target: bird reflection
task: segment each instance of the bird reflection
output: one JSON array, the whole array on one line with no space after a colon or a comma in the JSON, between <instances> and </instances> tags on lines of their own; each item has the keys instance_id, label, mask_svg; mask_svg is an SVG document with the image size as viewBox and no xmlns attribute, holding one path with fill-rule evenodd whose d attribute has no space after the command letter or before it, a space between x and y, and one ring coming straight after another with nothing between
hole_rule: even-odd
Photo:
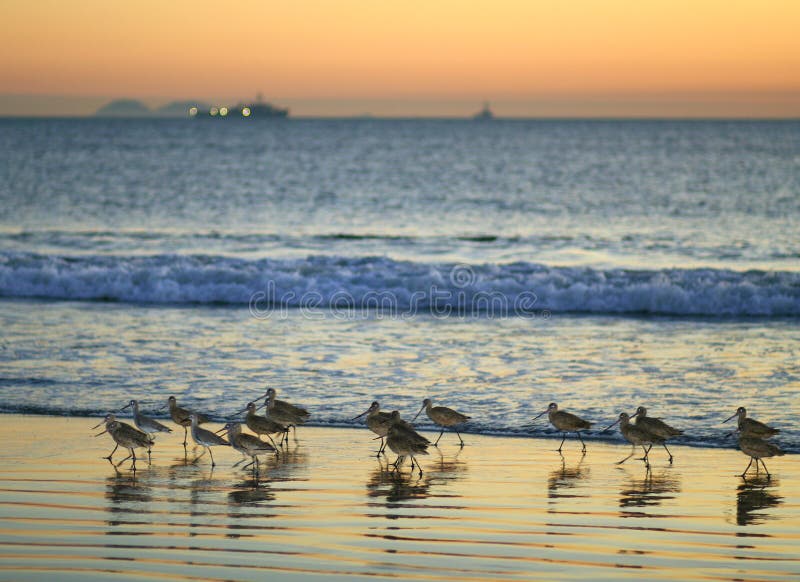
<instances>
[{"instance_id":1,"label":"bird reflection","mask_svg":"<svg viewBox=\"0 0 800 582\"><path fill-rule=\"evenodd\" d=\"M379 467L372 472L367 483L367 492L370 497L385 497L388 504L411 499L423 499L427 497L430 485L430 477L414 478L411 474L393 470L379 462Z\"/></svg>"},{"instance_id":2,"label":"bird reflection","mask_svg":"<svg viewBox=\"0 0 800 582\"><path fill-rule=\"evenodd\" d=\"M301 447L284 450L279 457L270 457L261 463L260 468L260 477L268 476L271 481L292 481L297 480L301 470L307 468L308 460L308 454L305 449Z\"/></svg>"},{"instance_id":3,"label":"bird reflection","mask_svg":"<svg viewBox=\"0 0 800 582\"><path fill-rule=\"evenodd\" d=\"M467 464L458 458L462 451L460 447L455 454L445 456L438 448L435 456L425 466L423 476L415 478L412 474L401 470L392 470L388 463L384 464L382 460L378 460L378 468L372 472L366 486L369 497L385 497L388 504L411 499L421 499L429 496L431 487L441 488L449 483L463 479L467 470ZM449 492L443 491L435 495L439 497L457 496Z\"/></svg>"},{"instance_id":4,"label":"bird reflection","mask_svg":"<svg viewBox=\"0 0 800 582\"><path fill-rule=\"evenodd\" d=\"M759 524L777 517L766 510L783 504L783 497L773 493L777 490L778 482L776 478L770 479L764 476L744 480L737 488L736 515L736 521L738 525L750 525Z\"/></svg>"},{"instance_id":5,"label":"bird reflection","mask_svg":"<svg viewBox=\"0 0 800 582\"><path fill-rule=\"evenodd\" d=\"M574 492L582 480L588 478L590 471L588 467L582 467L586 455L582 455L578 463L573 467L567 467L565 458L561 455L561 468L551 472L548 479L548 497L552 499L565 498L585 497L587 495Z\"/></svg>"},{"instance_id":6,"label":"bird reflection","mask_svg":"<svg viewBox=\"0 0 800 582\"><path fill-rule=\"evenodd\" d=\"M141 510L135 506L139 503L147 503L152 501L151 487L142 484L142 479L138 479L134 473L121 473L117 472L115 475L106 479L106 490L105 497L110 503L108 511L112 513L139 513ZM109 521L109 525L116 525L120 522L115 522Z\"/></svg>"},{"instance_id":7,"label":"bird reflection","mask_svg":"<svg viewBox=\"0 0 800 582\"><path fill-rule=\"evenodd\" d=\"M619 504L620 508L638 508L659 506L666 500L674 499L677 492L681 489L680 482L672 468L668 467L658 472L654 472L648 467L643 478L630 478L626 486L621 490ZM649 515L644 512L624 511L620 513L624 517L645 517Z\"/></svg>"},{"instance_id":8,"label":"bird reflection","mask_svg":"<svg viewBox=\"0 0 800 582\"><path fill-rule=\"evenodd\" d=\"M439 486L451 482L461 480L465 477L468 467L464 461L458 458L464 449L458 448L454 454L446 456L437 447L425 469L425 476L429 479L430 483Z\"/></svg>"},{"instance_id":9,"label":"bird reflection","mask_svg":"<svg viewBox=\"0 0 800 582\"><path fill-rule=\"evenodd\" d=\"M232 491L228 493L228 503L232 506L244 506L257 504L266 501L273 501L275 497L269 482L255 476L252 478L246 479L241 482L234 485Z\"/></svg>"}]
</instances>

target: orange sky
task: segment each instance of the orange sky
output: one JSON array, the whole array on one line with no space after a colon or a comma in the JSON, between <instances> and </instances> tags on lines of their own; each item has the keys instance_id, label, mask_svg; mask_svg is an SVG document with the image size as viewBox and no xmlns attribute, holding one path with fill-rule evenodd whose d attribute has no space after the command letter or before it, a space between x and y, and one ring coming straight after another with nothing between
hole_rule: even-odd
<instances>
[{"instance_id":1,"label":"orange sky","mask_svg":"<svg viewBox=\"0 0 800 582\"><path fill-rule=\"evenodd\" d=\"M105 0L4 0L0 37L0 114L10 103L48 94L71 98L63 102L86 102L88 97L138 97L154 101L178 98L221 100L251 97L259 88L272 100L291 105L296 114L374 113L379 114L461 114L476 109L480 100L491 99L497 112L518 115L573 115L705 114L800 115L800 2L793 0L648 0L641 2L610 0L495 0L491 1L411 0L322 0L222 2L218 0L121 2Z\"/></svg>"}]
</instances>

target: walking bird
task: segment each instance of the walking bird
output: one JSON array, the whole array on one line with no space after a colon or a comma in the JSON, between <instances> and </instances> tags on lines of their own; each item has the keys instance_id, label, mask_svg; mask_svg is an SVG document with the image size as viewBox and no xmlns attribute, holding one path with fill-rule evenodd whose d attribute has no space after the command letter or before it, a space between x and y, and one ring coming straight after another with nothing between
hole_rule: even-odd
<instances>
[{"instance_id":1,"label":"walking bird","mask_svg":"<svg viewBox=\"0 0 800 582\"><path fill-rule=\"evenodd\" d=\"M191 424L191 417L192 411L178 406L176 398L174 396L170 396L166 405L162 409L168 406L169 408L170 415L173 421L184 428L184 438L183 445L186 449L188 436L187 431ZM197 413L198 417L198 423L201 424L208 422L209 418L205 415L201 413Z\"/></svg>"},{"instance_id":2,"label":"walking bird","mask_svg":"<svg viewBox=\"0 0 800 582\"><path fill-rule=\"evenodd\" d=\"M194 460L196 461L204 455L206 451L210 454L212 468L215 464L211 450L211 446L230 446L230 444L218 435L208 430L199 427L199 415L195 413L190 414L191 426L191 433L193 440L205 450Z\"/></svg>"},{"instance_id":3,"label":"walking bird","mask_svg":"<svg viewBox=\"0 0 800 582\"><path fill-rule=\"evenodd\" d=\"M135 473L136 467L136 463L135 448L145 448L149 449L152 444L152 439L145 433L123 422L117 421L113 414L108 414L103 421L92 429L98 428L105 423L105 430L95 436L99 436L106 433L110 434L116 445L111 454L106 458L113 464L111 457L118 447L120 446L129 450L129 455L115 465L115 467L119 467L123 463L130 458L132 458L132 468Z\"/></svg>"},{"instance_id":4,"label":"walking bird","mask_svg":"<svg viewBox=\"0 0 800 582\"><path fill-rule=\"evenodd\" d=\"M464 447L464 442L458 431L455 427L468 421L470 417L444 406L433 406L430 398L425 398L423 402L422 406L412 421L413 422L424 409L427 415L434 423L442 428L438 438L433 444L436 447L444 432L445 428L452 428L457 435L460 441L460 446Z\"/></svg>"},{"instance_id":5,"label":"walking bird","mask_svg":"<svg viewBox=\"0 0 800 582\"><path fill-rule=\"evenodd\" d=\"M560 446L557 450L561 452L567 433L572 432L576 433L582 444L582 451L586 452L586 446L581 435L581 431L590 429L593 424L573 414L558 409L557 403L550 403L547 409L532 419L532 423L545 414L548 414L549 422L557 429L562 432L563 436Z\"/></svg>"},{"instance_id":6,"label":"walking bird","mask_svg":"<svg viewBox=\"0 0 800 582\"><path fill-rule=\"evenodd\" d=\"M762 439L742 432L739 437L739 445L742 452L750 456L750 461L747 467L741 476L744 478L746 474L755 459L757 472L758 474L759 461L763 466L769 480L771 476L762 458L767 458L775 456L782 456L786 453L777 446Z\"/></svg>"},{"instance_id":7,"label":"walking bird","mask_svg":"<svg viewBox=\"0 0 800 582\"><path fill-rule=\"evenodd\" d=\"M735 413L722 423L728 422L734 418L738 417L737 426L741 434L763 439L769 438L779 433L780 431L754 419L747 417L747 412L745 407L739 407Z\"/></svg>"},{"instance_id":8,"label":"walking bird","mask_svg":"<svg viewBox=\"0 0 800 582\"><path fill-rule=\"evenodd\" d=\"M668 453L670 464L673 460L673 456L665 444L667 440L683 434L682 430L676 429L661 420L657 418L647 416L647 409L643 406L639 406L635 414L631 418L636 417L635 425L650 433L655 438L653 443L662 445Z\"/></svg>"},{"instance_id":9,"label":"walking bird","mask_svg":"<svg viewBox=\"0 0 800 582\"><path fill-rule=\"evenodd\" d=\"M620 424L620 431L625 439L632 444L631 454L615 464L622 464L635 454L636 446L641 446L644 452L644 456L642 459L649 467L649 461L648 457L650 448L646 448L645 445L652 446L654 439L653 435L642 427L630 423L630 416L624 412L619 415L618 420L607 427L603 432L607 431L617 424Z\"/></svg>"}]
</instances>

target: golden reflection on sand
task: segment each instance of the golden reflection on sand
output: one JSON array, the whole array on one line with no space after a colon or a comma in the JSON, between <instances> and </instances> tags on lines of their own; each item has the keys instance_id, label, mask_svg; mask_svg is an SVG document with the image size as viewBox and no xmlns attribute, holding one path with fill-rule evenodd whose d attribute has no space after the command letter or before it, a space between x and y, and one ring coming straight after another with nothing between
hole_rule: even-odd
<instances>
[{"instance_id":1,"label":"golden reflection on sand","mask_svg":"<svg viewBox=\"0 0 800 582\"><path fill-rule=\"evenodd\" d=\"M240 458L234 451L221 450L216 468L182 448L180 434L158 439L150 466L143 460L135 474L125 466L116 471L104 458L110 442L93 438L88 430L97 420L8 416L0 424L5 444L0 471L0 578L109 575L109 566L137 578L244 579L321 576L348 579L362 576L426 580L570 578L610 579L789 579L800 570L796 549L800 543L800 472L792 455L776 460L773 479L739 478L743 456L735 450L677 448L673 466L661 458L649 470L640 463L619 467L614 464L628 448L592 441L585 456L573 450L555 453L556 440L470 436L466 447L445 443L422 458L423 475L411 474L408 465L390 471L393 457L376 459L370 432L360 430L305 427L279 458L265 458L260 473L230 467Z\"/></svg>"}]
</instances>

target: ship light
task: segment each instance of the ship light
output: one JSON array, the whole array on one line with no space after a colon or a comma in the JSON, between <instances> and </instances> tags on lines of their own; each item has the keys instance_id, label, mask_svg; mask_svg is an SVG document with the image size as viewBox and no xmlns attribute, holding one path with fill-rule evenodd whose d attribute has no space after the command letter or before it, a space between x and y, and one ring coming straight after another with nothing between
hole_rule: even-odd
<instances>
[{"instance_id":1,"label":"ship light","mask_svg":"<svg viewBox=\"0 0 800 582\"><path fill-rule=\"evenodd\" d=\"M193 106L189 108L188 113L189 116L192 117L196 116L198 113L198 108Z\"/></svg>"},{"instance_id":2,"label":"ship light","mask_svg":"<svg viewBox=\"0 0 800 582\"><path fill-rule=\"evenodd\" d=\"M219 108L215 107L212 107L209 112L209 113L213 118L213 116L217 116L219 113Z\"/></svg>"},{"instance_id":3,"label":"ship light","mask_svg":"<svg viewBox=\"0 0 800 582\"><path fill-rule=\"evenodd\" d=\"M220 116L227 116L228 112L228 108L223 106L223 107L220 108L219 111Z\"/></svg>"},{"instance_id":4,"label":"ship light","mask_svg":"<svg viewBox=\"0 0 800 582\"><path fill-rule=\"evenodd\" d=\"M242 116L247 117L248 117L251 115L251 111L249 107L243 107L242 110Z\"/></svg>"}]
</instances>

